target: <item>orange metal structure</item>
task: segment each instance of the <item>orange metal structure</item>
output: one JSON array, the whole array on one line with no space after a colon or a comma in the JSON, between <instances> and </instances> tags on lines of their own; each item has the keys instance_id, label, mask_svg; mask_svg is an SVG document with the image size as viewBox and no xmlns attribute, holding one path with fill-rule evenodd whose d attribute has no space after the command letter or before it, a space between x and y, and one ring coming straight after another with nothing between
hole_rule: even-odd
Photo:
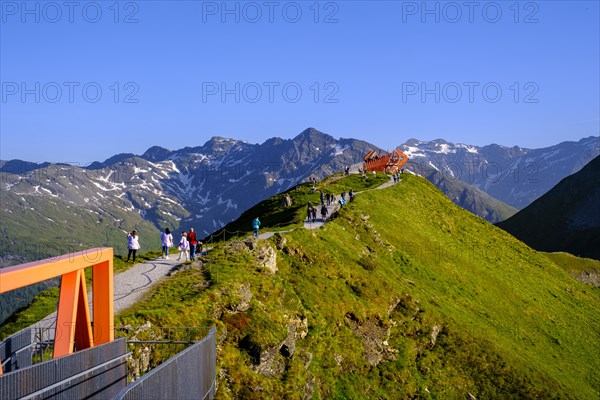
<instances>
[{"instance_id":1,"label":"orange metal structure","mask_svg":"<svg viewBox=\"0 0 600 400\"><path fill-rule=\"evenodd\" d=\"M372 150L367 153L364 158L363 170L368 171L372 171L385 172L393 174L397 173L408 160L408 156L400 150L396 149L391 153L378 153Z\"/></svg>"},{"instance_id":2,"label":"orange metal structure","mask_svg":"<svg viewBox=\"0 0 600 400\"><path fill-rule=\"evenodd\" d=\"M55 333L53 358L73 353L74 349L80 350L114 340L113 267L113 248L95 248L88 250L15 266L0 269L0 294L60 276L62 277L61 282ZM92 266L92 272L93 326L90 319L90 315L84 268ZM3 370L0 364L0 376Z\"/></svg>"}]
</instances>

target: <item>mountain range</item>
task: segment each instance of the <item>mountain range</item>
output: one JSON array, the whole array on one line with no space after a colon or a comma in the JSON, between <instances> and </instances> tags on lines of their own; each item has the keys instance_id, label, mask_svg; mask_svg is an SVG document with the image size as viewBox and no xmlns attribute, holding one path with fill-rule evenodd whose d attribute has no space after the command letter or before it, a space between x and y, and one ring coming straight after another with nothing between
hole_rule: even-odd
<instances>
[{"instance_id":1,"label":"mountain range","mask_svg":"<svg viewBox=\"0 0 600 400\"><path fill-rule=\"evenodd\" d=\"M135 227L140 233L142 248L157 248L159 232L167 226L174 230L194 227L201 235L208 235L240 216L244 211L260 201L289 189L313 176L320 178L341 170L344 166L359 163L366 152L377 147L364 141L352 139L337 139L310 127L292 139L271 138L260 145L214 136L203 145L171 151L157 146L151 147L142 155L118 154L102 162L95 162L85 168L70 165L45 163L39 164L18 160L0 161L0 266L60 254L74 249L107 245L123 251L126 233ZM494 145L478 147L437 140L430 142L410 140L401 147L412 158L406 169L426 177L443 191L456 204L491 222L498 222L515 213L517 208L528 204L561 179L578 169L599 152L597 138L587 138L577 142L566 142L549 148L534 150ZM490 165L503 168L497 179L492 177Z\"/></svg>"},{"instance_id":2,"label":"mountain range","mask_svg":"<svg viewBox=\"0 0 600 400\"><path fill-rule=\"evenodd\" d=\"M438 189L422 177L405 172L399 184L381 188L390 179L382 174L343 177L338 174L316 184L317 189L337 193L359 188L356 199L340 209L320 229L305 229L303 203L319 201L319 195L308 182L263 201L246 211L247 215L267 213L264 220L281 229L258 240L248 236L215 242L200 261L183 265L155 286L139 302L115 317L115 326L122 326L130 339L143 335L154 340L190 340L189 331L151 331L151 327L216 326L220 338L217 348L217 399L310 398L353 398L544 399L597 398L600 384L597 329L600 323L598 288L573 279L581 259L537 252L503 230L456 206ZM0 328L0 335L11 334L38 309L55 310L58 290L42 293L44 299L13 315L9 324ZM148 346L127 360L141 373L165 360L165 351ZM274 209L287 194L295 207ZM250 231L245 216L231 224ZM574 177L589 175L587 166ZM589 191L574 193L576 199Z\"/></svg>"},{"instance_id":3,"label":"mountain range","mask_svg":"<svg viewBox=\"0 0 600 400\"><path fill-rule=\"evenodd\" d=\"M479 189L496 199L518 210L526 207L553 187L562 179L576 172L600 154L600 138L592 136L575 142L567 141L550 147L535 149L522 148L517 146L509 147L493 144L481 147L464 144L455 144L441 139L425 142L413 139L398 147L408 155L415 171L424 176L434 176L428 179L437 185L435 181L460 181Z\"/></svg>"}]
</instances>

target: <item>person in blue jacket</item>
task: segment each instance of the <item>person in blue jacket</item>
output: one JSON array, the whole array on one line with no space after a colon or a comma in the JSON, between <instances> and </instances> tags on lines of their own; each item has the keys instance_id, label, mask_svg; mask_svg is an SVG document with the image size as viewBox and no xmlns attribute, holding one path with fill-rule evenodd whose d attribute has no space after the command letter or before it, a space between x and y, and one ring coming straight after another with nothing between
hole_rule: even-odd
<instances>
[{"instance_id":1,"label":"person in blue jacket","mask_svg":"<svg viewBox=\"0 0 600 400\"><path fill-rule=\"evenodd\" d=\"M253 232L255 237L258 237L258 231L261 223L258 217L256 217L252 222Z\"/></svg>"}]
</instances>

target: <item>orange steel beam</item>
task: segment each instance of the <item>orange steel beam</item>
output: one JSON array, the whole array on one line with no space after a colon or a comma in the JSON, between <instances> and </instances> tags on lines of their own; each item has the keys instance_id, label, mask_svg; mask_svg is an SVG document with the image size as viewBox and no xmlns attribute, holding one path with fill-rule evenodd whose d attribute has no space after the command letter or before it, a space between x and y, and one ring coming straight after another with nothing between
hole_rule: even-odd
<instances>
[{"instance_id":1,"label":"orange steel beam","mask_svg":"<svg viewBox=\"0 0 600 400\"><path fill-rule=\"evenodd\" d=\"M62 277L55 333L55 339L54 358L73 353L74 347L79 350L91 347L95 344L105 343L114 340L113 267L113 248L95 248L79 252L5 268L0 269L0 294L60 276ZM87 292L84 270L88 266L92 267L93 278L92 291L94 306L93 314L94 318L93 330L91 325ZM0 376L3 370L0 364Z\"/></svg>"},{"instance_id":2,"label":"orange steel beam","mask_svg":"<svg viewBox=\"0 0 600 400\"><path fill-rule=\"evenodd\" d=\"M111 256L109 259L93 266L93 284L94 284L92 296L93 296L94 344L102 344L110 342L114 340L114 304L113 300L114 296L113 271L113 259Z\"/></svg>"}]
</instances>

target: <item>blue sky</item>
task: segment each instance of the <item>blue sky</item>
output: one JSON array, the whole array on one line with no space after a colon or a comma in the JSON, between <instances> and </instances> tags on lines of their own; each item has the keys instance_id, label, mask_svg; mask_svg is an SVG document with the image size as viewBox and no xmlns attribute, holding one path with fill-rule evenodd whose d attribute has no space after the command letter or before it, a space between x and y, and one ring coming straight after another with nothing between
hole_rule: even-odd
<instances>
[{"instance_id":1,"label":"blue sky","mask_svg":"<svg viewBox=\"0 0 600 400\"><path fill-rule=\"evenodd\" d=\"M338 137L357 137L389 150L412 137L424 140L439 138L476 145L497 144L539 147L600 134L600 56L599 1L486 2L328 1L286 2L120 1L75 2L72 7L60 2L15 1L0 1L0 82L0 158L85 164L122 152L141 153L154 144L171 149L201 145L212 136L225 136L260 143L272 136L291 138L309 126Z\"/></svg>"}]
</instances>

